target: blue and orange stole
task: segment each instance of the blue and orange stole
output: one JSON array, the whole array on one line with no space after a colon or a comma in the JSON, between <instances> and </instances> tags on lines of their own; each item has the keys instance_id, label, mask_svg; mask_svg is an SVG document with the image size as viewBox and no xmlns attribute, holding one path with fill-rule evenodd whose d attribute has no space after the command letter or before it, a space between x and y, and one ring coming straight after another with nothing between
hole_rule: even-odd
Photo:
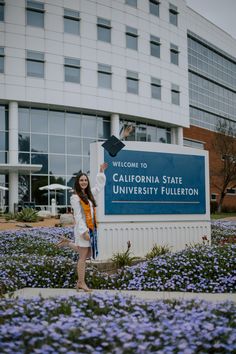
<instances>
[{"instance_id":1,"label":"blue and orange stole","mask_svg":"<svg viewBox=\"0 0 236 354\"><path fill-rule=\"evenodd\" d=\"M96 214L96 210L94 206L93 207L93 218L92 216L89 201L87 205L81 198L80 201L80 202L83 209L86 221L86 224L89 229L90 243L91 243L92 255L93 259L95 259L98 255L97 237L97 233Z\"/></svg>"}]
</instances>

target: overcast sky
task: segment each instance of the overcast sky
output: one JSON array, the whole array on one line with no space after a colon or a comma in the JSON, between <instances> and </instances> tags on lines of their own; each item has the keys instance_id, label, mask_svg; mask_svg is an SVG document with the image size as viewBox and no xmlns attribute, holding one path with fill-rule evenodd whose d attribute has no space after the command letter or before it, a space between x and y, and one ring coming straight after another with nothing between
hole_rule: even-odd
<instances>
[{"instance_id":1,"label":"overcast sky","mask_svg":"<svg viewBox=\"0 0 236 354\"><path fill-rule=\"evenodd\" d=\"M188 6L215 24L222 29L227 32L236 39L236 0L186 0Z\"/></svg>"}]
</instances>

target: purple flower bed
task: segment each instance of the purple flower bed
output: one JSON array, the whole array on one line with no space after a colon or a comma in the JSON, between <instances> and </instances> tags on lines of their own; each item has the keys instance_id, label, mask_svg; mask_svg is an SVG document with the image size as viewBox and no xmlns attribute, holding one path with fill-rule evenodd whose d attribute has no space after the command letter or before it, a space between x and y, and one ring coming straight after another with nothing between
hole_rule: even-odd
<instances>
[{"instance_id":1,"label":"purple flower bed","mask_svg":"<svg viewBox=\"0 0 236 354\"><path fill-rule=\"evenodd\" d=\"M1 353L27 353L65 353L69 354L84 353L144 354L149 353L170 354L174 353L189 354L199 353L203 354L216 353L226 354L235 353L236 343L236 305L231 302L213 304L198 300L192 301L154 301L146 302L134 298L120 295L94 294L90 296L83 295L66 298L53 298L45 300L41 298L35 298L30 300L16 299L0 299L0 341Z\"/></svg>"},{"instance_id":2,"label":"purple flower bed","mask_svg":"<svg viewBox=\"0 0 236 354\"><path fill-rule=\"evenodd\" d=\"M222 221L218 220L213 222L212 221L211 229L212 243L216 245L220 244L231 243L236 243L236 223L232 221Z\"/></svg>"},{"instance_id":3,"label":"purple flower bed","mask_svg":"<svg viewBox=\"0 0 236 354\"><path fill-rule=\"evenodd\" d=\"M95 286L100 282L100 288L108 289L139 290L174 291L203 292L219 293L232 292L236 292L236 245L214 246L199 245L197 246L188 248L179 252L166 254L153 259L131 267L126 267L113 276L103 277L103 280L99 282L100 276L97 278L93 271L91 271L90 282L90 286Z\"/></svg>"},{"instance_id":4,"label":"purple flower bed","mask_svg":"<svg viewBox=\"0 0 236 354\"><path fill-rule=\"evenodd\" d=\"M126 267L117 274L109 276L92 268L88 273L87 281L91 287L99 289L116 289L139 290L205 292L221 293L226 292L236 292L236 245L227 244L222 246L197 245L193 247L189 247L180 252L166 254L130 267ZM61 235L65 234L72 239L73 229L69 228L36 228L24 230L7 232L0 232L0 294L25 287L35 287L74 288L76 280L76 268L77 254L69 249L56 249L55 244Z\"/></svg>"}]
</instances>

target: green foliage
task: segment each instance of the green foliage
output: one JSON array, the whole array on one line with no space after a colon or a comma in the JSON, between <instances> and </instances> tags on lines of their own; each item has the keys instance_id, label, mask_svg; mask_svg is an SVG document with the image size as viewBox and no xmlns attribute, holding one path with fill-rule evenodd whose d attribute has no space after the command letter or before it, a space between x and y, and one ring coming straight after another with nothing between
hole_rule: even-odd
<instances>
[{"instance_id":1,"label":"green foliage","mask_svg":"<svg viewBox=\"0 0 236 354\"><path fill-rule=\"evenodd\" d=\"M13 220L15 219L15 214L13 213L9 213L11 212L4 214L4 217L6 221Z\"/></svg>"},{"instance_id":2,"label":"green foliage","mask_svg":"<svg viewBox=\"0 0 236 354\"><path fill-rule=\"evenodd\" d=\"M127 243L127 250L124 252L118 252L113 255L111 259L114 265L118 268L122 268L126 266L131 266L134 262L136 260L140 258L138 257L131 256L130 252L131 244L129 240Z\"/></svg>"},{"instance_id":3,"label":"green foliage","mask_svg":"<svg viewBox=\"0 0 236 354\"><path fill-rule=\"evenodd\" d=\"M34 222L39 221L39 218L37 214L37 211L31 208L25 208L21 210L23 211L17 213L16 216L16 220L19 221L30 222Z\"/></svg>"},{"instance_id":4,"label":"green foliage","mask_svg":"<svg viewBox=\"0 0 236 354\"><path fill-rule=\"evenodd\" d=\"M159 245L155 244L152 249L151 251L146 254L145 258L150 259L152 259L161 255L163 255L170 252L170 247L167 245Z\"/></svg>"},{"instance_id":5,"label":"green foliage","mask_svg":"<svg viewBox=\"0 0 236 354\"><path fill-rule=\"evenodd\" d=\"M216 220L230 217L234 217L236 216L236 212L220 213L216 212L215 214L211 214L211 219Z\"/></svg>"}]
</instances>

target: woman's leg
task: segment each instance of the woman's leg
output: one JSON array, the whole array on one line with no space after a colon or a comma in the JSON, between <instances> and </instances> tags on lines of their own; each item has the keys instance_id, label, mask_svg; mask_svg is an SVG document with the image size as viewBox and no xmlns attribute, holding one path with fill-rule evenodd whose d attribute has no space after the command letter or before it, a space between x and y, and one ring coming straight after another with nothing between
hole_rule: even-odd
<instances>
[{"instance_id":1,"label":"woman's leg","mask_svg":"<svg viewBox=\"0 0 236 354\"><path fill-rule=\"evenodd\" d=\"M90 247L79 247L79 260L77 264L77 270L78 276L77 289L82 289L85 291L89 291L89 289L86 284L85 281L85 273L86 263L86 259L90 253Z\"/></svg>"},{"instance_id":2,"label":"woman's leg","mask_svg":"<svg viewBox=\"0 0 236 354\"><path fill-rule=\"evenodd\" d=\"M68 247L75 251L75 252L79 252L78 247L75 243L71 242L70 239L63 237L61 239L56 245L58 248L67 247Z\"/></svg>"}]
</instances>

